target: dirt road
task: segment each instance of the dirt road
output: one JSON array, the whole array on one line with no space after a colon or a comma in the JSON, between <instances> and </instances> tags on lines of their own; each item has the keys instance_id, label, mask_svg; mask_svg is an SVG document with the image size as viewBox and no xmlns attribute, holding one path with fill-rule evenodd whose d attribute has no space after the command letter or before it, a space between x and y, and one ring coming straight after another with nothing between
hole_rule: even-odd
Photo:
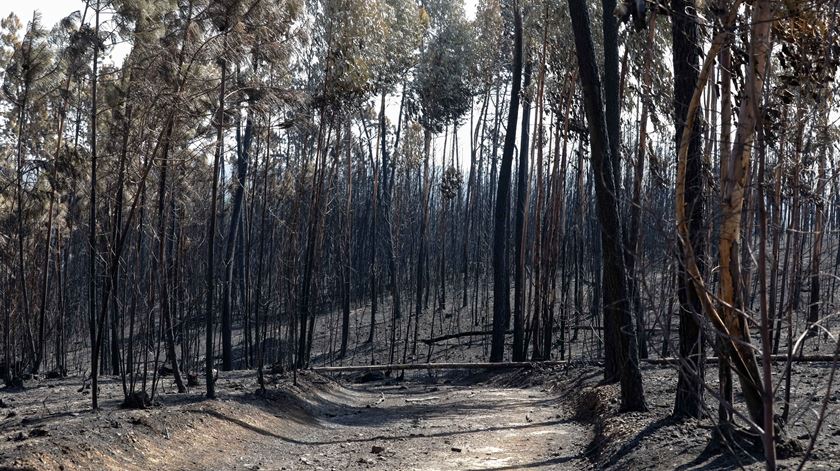
<instances>
[{"instance_id":1,"label":"dirt road","mask_svg":"<svg viewBox=\"0 0 840 471\"><path fill-rule=\"evenodd\" d=\"M537 389L509 389L505 388L436 386L431 387L411 386L371 386L356 391L360 399L370 401L372 407L360 409L351 408L341 415L319 418L322 425L312 436L312 445L294 450L300 454L299 460L329 469L365 468L419 470L538 469L579 469L587 463L581 452L589 442L588 428L569 420L570 412L559 407L557 399Z\"/></svg>"},{"instance_id":2,"label":"dirt road","mask_svg":"<svg viewBox=\"0 0 840 471\"><path fill-rule=\"evenodd\" d=\"M270 386L265 396L254 394L256 387L250 372L234 373L218 381L219 401L202 401L200 391L184 395L166 394L159 397L164 406L145 410L122 410L116 407L119 391L114 383L106 382L104 388L113 399L105 401L105 411L88 412L85 394L69 402L56 391L74 393L67 380L30 389L26 396L6 397L15 414L0 422L0 429L7 440L0 441L0 461L19 469L171 469L357 470L589 469L590 463L582 454L592 439L591 427L571 420L573 412L560 397L539 388L506 388L483 384L454 385L419 382L344 384L311 373L301 378L297 387L286 381Z\"/></svg>"}]
</instances>

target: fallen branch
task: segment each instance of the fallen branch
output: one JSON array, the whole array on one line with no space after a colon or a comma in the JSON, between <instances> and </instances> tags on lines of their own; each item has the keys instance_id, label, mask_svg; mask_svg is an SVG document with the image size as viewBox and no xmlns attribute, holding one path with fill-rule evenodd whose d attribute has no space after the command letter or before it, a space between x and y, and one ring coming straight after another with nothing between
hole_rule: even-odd
<instances>
[{"instance_id":1,"label":"fallen branch","mask_svg":"<svg viewBox=\"0 0 840 471\"><path fill-rule=\"evenodd\" d=\"M492 335L492 331L468 331L464 332L444 335L427 339L420 339L421 342L427 345L448 340L465 337L475 337ZM649 328L645 330L649 335L654 334L662 331L664 329L658 328ZM591 326L587 329L598 331L602 331L604 327L595 326ZM513 330L509 330L504 333L508 335L513 334ZM530 332L530 329L526 329L526 332Z\"/></svg>"},{"instance_id":2,"label":"fallen branch","mask_svg":"<svg viewBox=\"0 0 840 471\"><path fill-rule=\"evenodd\" d=\"M500 362L496 363L484 362L427 363L411 364L350 365L346 366L320 367L311 367L311 371L321 373L357 372L386 371L467 369L481 369L490 370L513 369L527 369L541 367L568 366L570 361L539 361L537 362ZM793 356L790 361L794 363L825 362L833 361L833 355L811 355L809 356ZM654 365L676 365L680 362L679 358L668 357L670 358L655 358L641 359L643 363ZM773 362L787 361L789 356L782 354L770 356ZM575 361L572 363L595 365L602 364L601 360L588 361ZM706 357L706 363L715 363L719 362L719 357Z\"/></svg>"},{"instance_id":3,"label":"fallen branch","mask_svg":"<svg viewBox=\"0 0 840 471\"><path fill-rule=\"evenodd\" d=\"M419 370L469 369L505 369L532 368L540 366L559 366L568 364L568 361L544 361L540 362L509 362L487 363L433 363L411 364L358 365L326 367L312 367L311 371L322 373L351 372L388 371Z\"/></svg>"},{"instance_id":4,"label":"fallen branch","mask_svg":"<svg viewBox=\"0 0 840 471\"><path fill-rule=\"evenodd\" d=\"M440 399L440 397L438 396L429 396L431 397L417 398L406 398L405 401L407 403L411 403L428 401Z\"/></svg>"},{"instance_id":5,"label":"fallen branch","mask_svg":"<svg viewBox=\"0 0 840 471\"><path fill-rule=\"evenodd\" d=\"M428 345L439 342L447 340L465 337L480 336L487 336L492 335L492 331L469 331L458 333L445 335L428 339L421 339L421 342ZM510 330L504 333L507 335L514 333Z\"/></svg>"},{"instance_id":6,"label":"fallen branch","mask_svg":"<svg viewBox=\"0 0 840 471\"><path fill-rule=\"evenodd\" d=\"M833 361L833 355L811 355L809 356L795 356L791 357L791 362L796 363L823 362L829 362ZM663 358L643 359L642 362L655 365L668 364L672 364L676 365L680 362L679 358L668 357L670 358ZM788 356L783 354L778 354L776 355L771 355L771 361L778 362L788 361ZM719 357L706 357L706 363L716 363L719 361Z\"/></svg>"}]
</instances>

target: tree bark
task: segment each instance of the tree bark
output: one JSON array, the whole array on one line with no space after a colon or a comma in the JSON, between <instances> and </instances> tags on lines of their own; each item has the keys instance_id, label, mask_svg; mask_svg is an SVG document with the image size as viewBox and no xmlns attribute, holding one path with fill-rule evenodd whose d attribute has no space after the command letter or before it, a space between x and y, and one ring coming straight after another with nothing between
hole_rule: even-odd
<instances>
[{"instance_id":1,"label":"tree bark","mask_svg":"<svg viewBox=\"0 0 840 471\"><path fill-rule=\"evenodd\" d=\"M600 222L603 260L604 318L613 320L616 330L614 336L606 341L614 343L620 379L622 402L621 409L625 411L647 411L639 364L636 334L629 303L621 227L618 210L616 185L611 158L618 158L611 153L604 108L601 98L600 81L590 27L588 8L585 0L569 0L568 2L583 93L586 114L589 127L592 164L594 173L598 216Z\"/></svg>"},{"instance_id":2,"label":"tree bark","mask_svg":"<svg viewBox=\"0 0 840 471\"><path fill-rule=\"evenodd\" d=\"M253 134L253 123L252 110L249 109L243 136L237 135L238 152L237 159L236 186L233 199L224 260L224 274L221 321L222 339L222 367L223 371L229 371L233 368L232 347L232 299L234 268L234 256L242 215L242 208L249 161L249 156Z\"/></svg>"},{"instance_id":3,"label":"tree bark","mask_svg":"<svg viewBox=\"0 0 840 471\"><path fill-rule=\"evenodd\" d=\"M509 257L509 243L508 236L511 172L516 136L516 130L519 109L523 55L522 47L523 43L522 21L519 0L513 0L514 29L514 42L510 106L496 195L492 262L494 275L493 329L490 358L491 362L501 362L504 357L504 333L507 329L510 316L510 286L508 261Z\"/></svg>"},{"instance_id":4,"label":"tree bark","mask_svg":"<svg viewBox=\"0 0 840 471\"><path fill-rule=\"evenodd\" d=\"M532 64L530 60L525 64L524 73L524 87L526 91L523 104L523 113L521 131L517 179L517 196L515 218L515 250L514 291L514 314L512 357L513 361L524 361L526 356L526 345L524 341L525 319L525 266L527 255L527 233L528 189L528 168L529 136L531 105L531 98L527 90L531 81Z\"/></svg>"},{"instance_id":5,"label":"tree bark","mask_svg":"<svg viewBox=\"0 0 840 471\"><path fill-rule=\"evenodd\" d=\"M416 355L416 346L419 329L419 324L423 308L423 298L425 275L426 243L429 214L430 181L429 170L432 134L428 128L424 128L424 145L423 172L421 184L421 206L420 210L421 216L420 221L417 264L416 279L415 308L415 332L412 352Z\"/></svg>"},{"instance_id":6,"label":"tree bark","mask_svg":"<svg viewBox=\"0 0 840 471\"><path fill-rule=\"evenodd\" d=\"M224 134L225 89L227 74L226 59L220 58L219 65L221 76L218 107L215 119L216 131L216 138L211 190L210 210L208 214L206 239L207 249L206 293L205 326L205 370L206 398L215 399L214 358L213 338L214 326L215 280L215 249L218 193Z\"/></svg>"},{"instance_id":7,"label":"tree bark","mask_svg":"<svg viewBox=\"0 0 840 471\"><path fill-rule=\"evenodd\" d=\"M96 259L98 255L96 244L96 231L97 161L96 139L97 135L97 104L98 60L99 48L97 43L94 47L91 86L91 106L90 110L91 118L90 140L91 144L91 173L90 192L89 225L88 295L89 320L91 332L91 387L92 409L98 409L98 370L99 364L96 329L96 304L95 300L96 288ZM98 0L95 12L95 25L94 34L98 39L100 5Z\"/></svg>"},{"instance_id":8,"label":"tree bark","mask_svg":"<svg viewBox=\"0 0 840 471\"><path fill-rule=\"evenodd\" d=\"M733 353L744 363L739 378L751 418L755 422L763 427L763 404L761 388L762 383L758 370L754 351L750 346L750 336L746 317L741 311L744 306L737 283L740 278L740 265L739 254L740 232L746 182L749 171L751 150L754 139L765 76L771 29L773 23L770 0L758 0L753 4L750 37L750 57L745 78L745 96L739 111L739 118L730 160L721 167L722 209L723 220L721 224L719 244L722 314L728 333L732 338Z\"/></svg>"},{"instance_id":9,"label":"tree bark","mask_svg":"<svg viewBox=\"0 0 840 471\"><path fill-rule=\"evenodd\" d=\"M753 4L749 68L745 83L747 92L741 104L738 129L732 150L732 158L727 166L722 166L723 218L720 237L721 293L722 309L716 308L701 276L691 244L683 244L686 269L706 314L721 333L727 346L723 353L729 357L739 377L751 420L762 428L764 407L756 358L752 348L744 316L735 310L741 307L734 281L740 279L737 270L740 223L745 181L750 159L750 151L755 130L760 93L765 76L767 54L772 19L768 0L761 0ZM725 31L715 37L701 69L697 85L688 108L687 118L679 151L676 198L677 225L680 237L684 240L692 240L686 214L686 183L688 146L696 108L703 88L708 78L713 59L724 44L727 35ZM730 11L726 23L730 25L742 1L737 0Z\"/></svg>"},{"instance_id":10,"label":"tree bark","mask_svg":"<svg viewBox=\"0 0 840 471\"><path fill-rule=\"evenodd\" d=\"M699 298L690 287L690 281L685 274L684 263L680 256L678 285L679 311L679 353L681 361L674 407L674 416L700 418L704 408L705 349L700 320L702 309ZM695 89L698 85L699 50L696 18L685 11L694 8L694 0L671 0L674 77L674 108L676 148L680 148L687 119L688 107ZM699 105L693 112L692 120L693 124L688 145L686 184L686 202L689 214L689 226L692 236L687 243L691 244L701 276L705 274L704 208L705 204L703 193L704 184L702 154L702 139L700 117L701 111ZM680 244L687 242L680 239Z\"/></svg>"}]
</instances>

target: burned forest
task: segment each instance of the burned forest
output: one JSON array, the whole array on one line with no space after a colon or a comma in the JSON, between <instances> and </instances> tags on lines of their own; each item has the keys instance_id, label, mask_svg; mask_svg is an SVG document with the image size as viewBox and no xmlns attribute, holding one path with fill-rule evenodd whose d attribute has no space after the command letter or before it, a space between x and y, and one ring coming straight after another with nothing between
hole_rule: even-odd
<instances>
[{"instance_id":1,"label":"burned forest","mask_svg":"<svg viewBox=\"0 0 840 471\"><path fill-rule=\"evenodd\" d=\"M835 106L840 62L840 1L822 0L37 0L0 5L0 469L226 470L727 469L840 469L840 106Z\"/></svg>"}]
</instances>

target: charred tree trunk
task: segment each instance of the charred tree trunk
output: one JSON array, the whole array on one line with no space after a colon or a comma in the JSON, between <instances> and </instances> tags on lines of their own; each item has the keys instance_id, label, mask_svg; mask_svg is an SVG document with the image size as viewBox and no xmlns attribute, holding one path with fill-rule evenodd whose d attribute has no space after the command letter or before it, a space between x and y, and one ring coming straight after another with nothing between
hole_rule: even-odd
<instances>
[{"instance_id":1,"label":"charred tree trunk","mask_svg":"<svg viewBox=\"0 0 840 471\"><path fill-rule=\"evenodd\" d=\"M228 230L224 260L224 273L221 320L222 340L222 369L227 372L233 368L232 347L232 299L234 268L234 257L242 216L242 209L249 162L249 156L253 133L252 111L249 110L243 135L239 135L237 130L237 144L238 151L237 160L236 185L232 205L230 222Z\"/></svg>"},{"instance_id":2,"label":"charred tree trunk","mask_svg":"<svg viewBox=\"0 0 840 471\"><path fill-rule=\"evenodd\" d=\"M342 315L341 340L339 356L343 359L347 352L350 325L352 260L351 252L352 240L352 190L353 186L352 171L352 132L348 123L346 134L346 139L345 148L347 165L346 170L346 199L344 219L344 231L342 243L342 250L344 258L344 262L342 266Z\"/></svg>"},{"instance_id":3,"label":"charred tree trunk","mask_svg":"<svg viewBox=\"0 0 840 471\"><path fill-rule=\"evenodd\" d=\"M432 135L430 129L424 129L423 168L423 172L421 184L421 191L422 195L421 200L417 266L416 277L415 310L415 332L412 353L416 355L416 347L419 328L418 328L423 308L423 295L425 283L425 264L427 249L427 230L429 215L430 180L429 171Z\"/></svg>"},{"instance_id":4,"label":"charred tree trunk","mask_svg":"<svg viewBox=\"0 0 840 471\"><path fill-rule=\"evenodd\" d=\"M216 131L216 138L211 190L210 210L208 214L206 241L208 249L207 258L207 267L205 283L206 287L205 332L205 370L206 398L215 399L214 356L213 340L214 326L215 280L215 259L216 223L218 219L217 210L220 168L222 164L222 157L224 134L225 89L227 74L227 62L222 58L219 62L221 77L219 92L219 101L215 119Z\"/></svg>"},{"instance_id":5,"label":"charred tree trunk","mask_svg":"<svg viewBox=\"0 0 840 471\"><path fill-rule=\"evenodd\" d=\"M526 244L527 236L528 184L528 170L529 134L531 107L531 98L527 92L524 96L517 179L517 197L515 217L515 250L514 291L514 315L512 357L514 361L524 361L526 356L526 345L524 341L525 319L525 264L527 256ZM527 91L531 81L532 65L530 60L525 64L524 73L524 87Z\"/></svg>"},{"instance_id":6,"label":"charred tree trunk","mask_svg":"<svg viewBox=\"0 0 840 471\"><path fill-rule=\"evenodd\" d=\"M678 383L674 407L674 416L700 418L703 413L704 378L705 360L704 342L700 321L702 307L698 296L690 287L691 282L686 275L683 262L680 256L678 287L678 296L680 305L679 344L680 363ZM694 8L694 0L671 0L674 77L674 112L676 127L676 149L680 148L689 104L698 83L699 65L699 52L696 18L685 11ZM689 218L688 225L692 235L690 240L679 240L680 244L691 243L701 277L705 272L704 208L705 204L703 195L704 181L703 177L702 140L700 116L701 111L699 105L693 112L693 124L688 145L686 182L686 201Z\"/></svg>"},{"instance_id":7,"label":"charred tree trunk","mask_svg":"<svg viewBox=\"0 0 840 471\"><path fill-rule=\"evenodd\" d=\"M97 44L94 48L91 87L91 127L90 131L91 153L91 173L90 192L89 225L88 296L88 304L91 341L91 396L93 409L98 409L98 382L99 354L97 346L96 319L96 261L98 253L96 243L96 220L97 174L98 168L96 143L97 131L97 93L99 48ZM97 0L97 7L95 11L95 28L94 33L98 38L99 30L99 0Z\"/></svg>"},{"instance_id":8,"label":"charred tree trunk","mask_svg":"<svg viewBox=\"0 0 840 471\"><path fill-rule=\"evenodd\" d=\"M621 409L627 411L645 411L646 407L639 364L636 334L629 303L621 227L618 211L616 181L614 177L612 161L618 155L612 155L601 96L600 82L591 31L588 7L584 0L568 0L583 93L585 109L589 128L592 164L594 172L598 217L600 223L603 260L604 318L612 320L616 329L613 336L607 338L607 343L613 343L620 377L622 401Z\"/></svg>"},{"instance_id":9,"label":"charred tree trunk","mask_svg":"<svg viewBox=\"0 0 840 471\"><path fill-rule=\"evenodd\" d=\"M493 308L493 329L490 358L491 362L501 362L504 358L504 346L505 336L510 316L509 244L508 235L511 173L515 146L521 86L521 74L523 58L523 39L521 11L518 0L513 1L514 29L514 44L512 73L513 75L508 119L496 195L493 246L494 297Z\"/></svg>"}]
</instances>

